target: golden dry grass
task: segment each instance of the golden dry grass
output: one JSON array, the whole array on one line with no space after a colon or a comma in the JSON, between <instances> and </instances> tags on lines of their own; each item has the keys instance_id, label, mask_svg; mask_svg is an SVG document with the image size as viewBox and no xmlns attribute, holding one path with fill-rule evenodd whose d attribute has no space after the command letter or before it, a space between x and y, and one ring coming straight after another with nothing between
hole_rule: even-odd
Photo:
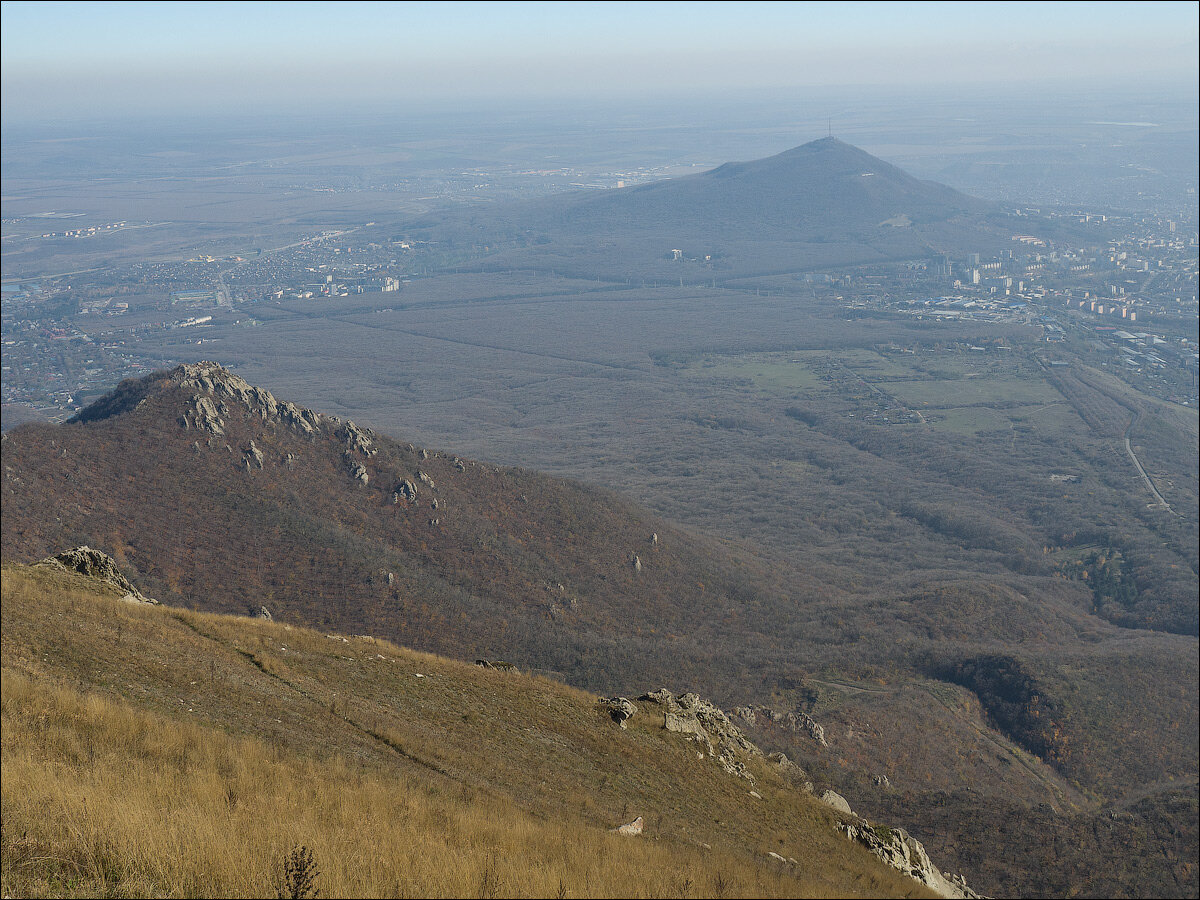
<instances>
[{"instance_id":1,"label":"golden dry grass","mask_svg":"<svg viewBox=\"0 0 1200 900\"><path fill-rule=\"evenodd\" d=\"M594 698L546 680L502 675L366 639L342 639L278 625L134 606L44 573L5 566L3 583L2 778L2 889L5 896L271 896L278 890L283 858L297 845L312 849L322 896L921 896L925 891L833 833L829 811L760 772L764 802L747 799L746 784L698 763L692 750L648 718L623 733L594 713ZM608 828L641 811L651 826L641 839L614 835ZM765 856L774 846L800 863L781 866Z\"/></svg>"}]
</instances>

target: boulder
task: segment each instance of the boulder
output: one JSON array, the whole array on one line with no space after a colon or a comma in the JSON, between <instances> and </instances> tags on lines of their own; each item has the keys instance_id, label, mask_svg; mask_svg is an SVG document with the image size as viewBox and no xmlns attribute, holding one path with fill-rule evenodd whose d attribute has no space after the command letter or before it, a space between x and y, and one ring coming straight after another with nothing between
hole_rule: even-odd
<instances>
[{"instance_id":1,"label":"boulder","mask_svg":"<svg viewBox=\"0 0 1200 900\"><path fill-rule=\"evenodd\" d=\"M247 470L252 468L263 469L263 455L260 449L256 447L255 442L251 440L247 448L243 452L243 459Z\"/></svg>"},{"instance_id":2,"label":"boulder","mask_svg":"<svg viewBox=\"0 0 1200 900\"><path fill-rule=\"evenodd\" d=\"M611 717L622 729L626 728L625 722L638 712L638 707L629 699L622 697L615 698L602 698L598 700L599 705L607 711Z\"/></svg>"},{"instance_id":3,"label":"boulder","mask_svg":"<svg viewBox=\"0 0 1200 900\"><path fill-rule=\"evenodd\" d=\"M613 830L619 834L629 836L637 836L642 834L644 823L643 817L640 816L631 822L620 826Z\"/></svg>"},{"instance_id":4,"label":"boulder","mask_svg":"<svg viewBox=\"0 0 1200 900\"><path fill-rule=\"evenodd\" d=\"M852 810L847 800L836 792L832 790L826 790L821 795L819 799L824 803L834 809L846 815L853 815Z\"/></svg>"}]
</instances>

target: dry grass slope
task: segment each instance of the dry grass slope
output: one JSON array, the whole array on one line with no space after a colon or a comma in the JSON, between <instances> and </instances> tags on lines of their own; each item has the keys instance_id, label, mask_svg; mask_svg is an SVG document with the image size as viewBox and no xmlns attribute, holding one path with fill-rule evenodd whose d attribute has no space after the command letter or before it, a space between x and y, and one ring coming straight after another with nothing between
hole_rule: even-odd
<instances>
[{"instance_id":1,"label":"dry grass slope","mask_svg":"<svg viewBox=\"0 0 1200 900\"><path fill-rule=\"evenodd\" d=\"M644 714L622 731L596 712L594 697L545 679L496 673L367 638L344 638L271 623L131 605L66 576L6 565L3 574L3 790L2 889L5 896L270 896L281 890L282 861L297 845L311 849L322 896L924 896L922 886L886 868L833 832L833 814L762 766L756 770L762 802ZM643 838L618 837L607 829L640 813L649 825ZM768 849L800 861L795 867L771 862Z\"/></svg>"}]
</instances>

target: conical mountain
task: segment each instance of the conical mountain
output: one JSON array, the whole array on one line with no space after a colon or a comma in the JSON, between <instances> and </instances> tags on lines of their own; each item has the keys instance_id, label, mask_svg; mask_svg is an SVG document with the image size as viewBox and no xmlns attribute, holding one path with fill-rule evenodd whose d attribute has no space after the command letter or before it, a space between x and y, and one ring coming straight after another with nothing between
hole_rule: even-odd
<instances>
[{"instance_id":1,"label":"conical mountain","mask_svg":"<svg viewBox=\"0 0 1200 900\"><path fill-rule=\"evenodd\" d=\"M808 143L768 158L749 162L728 163L704 173L611 192L579 200L568 209L580 228L606 228L618 223L635 223L639 229L660 227L714 232L719 227L734 227L762 234L848 226L871 229L891 220L894 225L944 221L959 215L977 215L989 211L989 205L938 183L919 180L900 169L856 147L832 137Z\"/></svg>"},{"instance_id":2,"label":"conical mountain","mask_svg":"<svg viewBox=\"0 0 1200 900\"><path fill-rule=\"evenodd\" d=\"M928 256L945 252L993 252L1010 245L1015 228L996 206L935 182L921 180L855 146L829 136L761 160L727 163L707 172L621 189L569 193L538 200L446 209L411 222L403 233L410 238L457 246L486 247L492 254L482 267L546 268L586 277L628 279L632 276L701 281L721 276L759 275ZM678 258L700 261L705 271L686 272L663 262Z\"/></svg>"}]
</instances>

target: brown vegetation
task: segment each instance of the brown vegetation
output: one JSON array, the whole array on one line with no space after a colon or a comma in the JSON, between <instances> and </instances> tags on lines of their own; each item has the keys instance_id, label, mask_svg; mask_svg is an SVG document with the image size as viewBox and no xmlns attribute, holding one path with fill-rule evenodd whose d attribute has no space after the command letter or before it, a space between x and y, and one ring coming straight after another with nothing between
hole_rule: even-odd
<instances>
[{"instance_id":1,"label":"brown vegetation","mask_svg":"<svg viewBox=\"0 0 1200 900\"><path fill-rule=\"evenodd\" d=\"M271 623L132 605L50 573L5 567L3 582L3 893L73 896L266 896L302 885L305 872L322 896L707 896L925 896L921 885L886 868L835 832L833 813L762 765L753 764L762 800L644 715L623 732L596 711L594 697L548 680L488 671L370 639L347 639ZM610 828L640 813L649 826L642 840L611 834ZM794 866L771 861L768 849L799 860Z\"/></svg>"}]
</instances>

